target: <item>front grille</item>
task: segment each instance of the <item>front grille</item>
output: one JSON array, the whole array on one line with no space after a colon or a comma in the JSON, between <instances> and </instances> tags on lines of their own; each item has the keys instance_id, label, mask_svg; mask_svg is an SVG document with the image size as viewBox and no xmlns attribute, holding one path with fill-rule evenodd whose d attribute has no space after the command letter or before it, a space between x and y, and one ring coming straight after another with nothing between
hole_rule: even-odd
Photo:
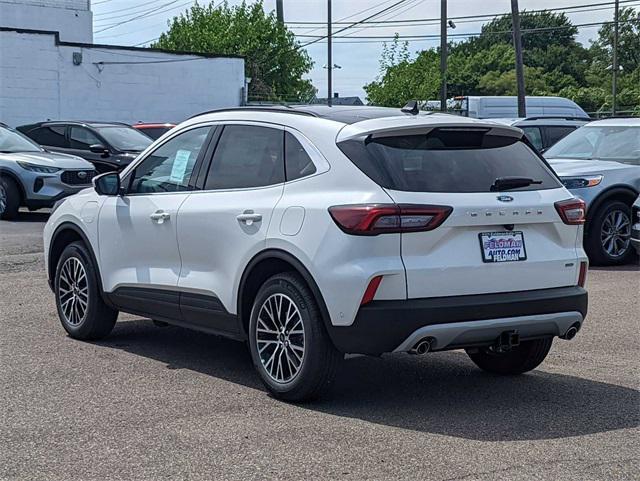
<instances>
[{"instance_id":1,"label":"front grille","mask_svg":"<svg viewBox=\"0 0 640 481\"><path fill-rule=\"evenodd\" d=\"M62 172L61 179L63 183L70 185L79 185L90 184L92 179L96 174L96 170L68 170Z\"/></svg>"}]
</instances>

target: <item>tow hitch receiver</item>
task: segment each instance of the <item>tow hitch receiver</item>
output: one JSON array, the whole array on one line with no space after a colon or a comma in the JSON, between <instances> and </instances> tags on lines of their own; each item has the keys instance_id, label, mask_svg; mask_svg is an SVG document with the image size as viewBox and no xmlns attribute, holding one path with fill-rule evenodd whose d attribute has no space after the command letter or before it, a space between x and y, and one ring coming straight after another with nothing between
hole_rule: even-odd
<instances>
[{"instance_id":1,"label":"tow hitch receiver","mask_svg":"<svg viewBox=\"0 0 640 481\"><path fill-rule=\"evenodd\" d=\"M510 330L506 331L503 331L497 339L494 348L496 352L506 352L519 345L520 341L519 333L515 330Z\"/></svg>"}]
</instances>

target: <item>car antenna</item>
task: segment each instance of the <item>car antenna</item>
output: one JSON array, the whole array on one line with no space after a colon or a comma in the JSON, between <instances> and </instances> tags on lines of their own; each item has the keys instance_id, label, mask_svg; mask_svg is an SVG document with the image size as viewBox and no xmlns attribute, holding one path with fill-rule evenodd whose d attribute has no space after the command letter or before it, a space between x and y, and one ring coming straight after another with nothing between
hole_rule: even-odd
<instances>
[{"instance_id":1,"label":"car antenna","mask_svg":"<svg viewBox=\"0 0 640 481\"><path fill-rule=\"evenodd\" d=\"M413 115L418 115L419 111L418 104L417 100L410 100L401 110L401 112L406 113Z\"/></svg>"}]
</instances>

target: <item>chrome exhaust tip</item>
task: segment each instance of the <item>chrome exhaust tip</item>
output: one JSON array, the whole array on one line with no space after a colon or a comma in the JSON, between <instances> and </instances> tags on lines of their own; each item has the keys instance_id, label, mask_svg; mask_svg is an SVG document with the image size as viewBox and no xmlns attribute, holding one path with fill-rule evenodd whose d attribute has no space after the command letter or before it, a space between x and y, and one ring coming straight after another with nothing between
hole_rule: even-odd
<instances>
[{"instance_id":1,"label":"chrome exhaust tip","mask_svg":"<svg viewBox=\"0 0 640 481\"><path fill-rule=\"evenodd\" d=\"M574 326L571 326L562 337L567 340L572 340L576 335L578 331L578 328Z\"/></svg>"},{"instance_id":2,"label":"chrome exhaust tip","mask_svg":"<svg viewBox=\"0 0 640 481\"><path fill-rule=\"evenodd\" d=\"M414 346L409 352L412 354L420 355L427 354L431 349L431 339L423 339Z\"/></svg>"}]
</instances>

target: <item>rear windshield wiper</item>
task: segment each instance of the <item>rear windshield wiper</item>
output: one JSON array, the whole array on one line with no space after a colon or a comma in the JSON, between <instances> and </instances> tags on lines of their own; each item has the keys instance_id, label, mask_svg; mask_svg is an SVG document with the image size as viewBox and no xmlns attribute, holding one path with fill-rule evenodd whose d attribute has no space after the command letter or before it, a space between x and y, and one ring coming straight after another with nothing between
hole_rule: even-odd
<instances>
[{"instance_id":1,"label":"rear windshield wiper","mask_svg":"<svg viewBox=\"0 0 640 481\"><path fill-rule=\"evenodd\" d=\"M514 189L536 184L542 184L542 181L524 177L500 177L495 179L494 183L491 186L490 191L493 192Z\"/></svg>"}]
</instances>

